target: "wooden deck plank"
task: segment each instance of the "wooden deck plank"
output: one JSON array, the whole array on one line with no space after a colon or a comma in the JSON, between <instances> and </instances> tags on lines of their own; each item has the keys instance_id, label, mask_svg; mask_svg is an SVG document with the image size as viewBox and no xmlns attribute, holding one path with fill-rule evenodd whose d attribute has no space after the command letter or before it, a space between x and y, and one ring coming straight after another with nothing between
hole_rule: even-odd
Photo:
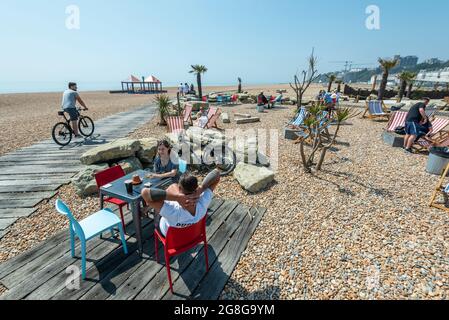
<instances>
[{"instance_id":1,"label":"wooden deck plank","mask_svg":"<svg viewBox=\"0 0 449 320\"><path fill-rule=\"evenodd\" d=\"M10 186L0 186L0 193L22 192L40 192L51 191L55 191L61 187L62 186L69 183L69 181L65 182L67 183L62 183L46 185L26 185L20 186L22 185Z\"/></svg>"},{"instance_id":2,"label":"wooden deck plank","mask_svg":"<svg viewBox=\"0 0 449 320\"><path fill-rule=\"evenodd\" d=\"M169 289L169 285L166 270L163 264L157 275L140 291L140 293L134 298L138 300L157 300L163 297ZM173 281L176 281L180 273L187 269L191 263L196 257L199 251L204 251L201 246L176 258L176 260L171 263L172 277ZM236 210L238 203L233 201L234 202L227 201L227 207L222 211L222 215L219 219L215 219L209 226L207 230L208 242L214 239L227 218ZM161 254L160 263L164 263L163 254ZM191 253L194 253L193 257Z\"/></svg>"},{"instance_id":3,"label":"wooden deck plank","mask_svg":"<svg viewBox=\"0 0 449 320\"><path fill-rule=\"evenodd\" d=\"M0 209L22 208L33 208L38 204L44 200L45 199L24 199L22 200L10 200L4 201L6 200L0 200Z\"/></svg>"},{"instance_id":4,"label":"wooden deck plank","mask_svg":"<svg viewBox=\"0 0 449 320\"><path fill-rule=\"evenodd\" d=\"M131 234L127 236L127 242L130 253L125 257L119 238L112 241L96 239L88 243L87 281L82 281L80 290L69 291L65 286L68 275L65 270L70 266L80 266L80 260L71 258L68 235L66 231L43 243L29 252L0 265L0 280L9 290L0 300L30 299L34 300L55 299L59 300L92 299L193 299L217 299L222 291L266 210L251 208L251 216L246 206L234 202L235 206L229 204L233 201L222 201L216 198L210 208L208 223L209 256L211 269L209 273L205 273L204 251L201 246L175 259L171 264L173 281L176 295L172 295L169 291L168 281L164 264L157 264L154 260L152 229L152 222L146 219L144 227L145 242L143 259L137 252L137 242L134 236L133 223L128 228ZM77 243L77 254L79 254L79 243ZM127 221L131 218L128 212Z\"/></svg>"},{"instance_id":5,"label":"wooden deck plank","mask_svg":"<svg viewBox=\"0 0 449 320\"><path fill-rule=\"evenodd\" d=\"M173 276L173 287L175 292L174 296L169 290L163 297L159 297L165 300L172 300L185 299L189 298L206 274L205 257L204 250L201 250L193 261L191 265L175 278ZM211 240L209 243L209 263L212 265L218 257L227 244L229 239L239 229L246 229L246 220L248 208L243 205L239 205L234 211L226 222L221 227L215 236Z\"/></svg>"},{"instance_id":6,"label":"wooden deck plank","mask_svg":"<svg viewBox=\"0 0 449 320\"><path fill-rule=\"evenodd\" d=\"M73 167L67 168L62 168L47 166L49 167L39 167L31 166L19 167L15 166L13 167L9 167L2 170L2 174L5 175L26 175L36 173L48 173L52 174L61 173L78 173L80 168Z\"/></svg>"},{"instance_id":7,"label":"wooden deck plank","mask_svg":"<svg viewBox=\"0 0 449 320\"><path fill-rule=\"evenodd\" d=\"M20 208L17 208L13 209L0 209L0 218L18 218L27 217L37 211L37 208L26 208L18 209Z\"/></svg>"},{"instance_id":8,"label":"wooden deck plank","mask_svg":"<svg viewBox=\"0 0 449 320\"><path fill-rule=\"evenodd\" d=\"M81 262L71 258L70 247L66 242L64 245L68 250L57 258L53 257L46 261L53 261L53 262L44 266L44 268L36 272L26 273L20 276L23 281L17 285L9 282L11 279L7 277L0 281L10 290L1 298L5 300L17 300L25 298L37 289L43 285L55 276L66 270L70 265L74 264L80 267ZM109 240L96 238L87 243L88 260L86 264L90 268L95 263L88 259L91 257L100 260L110 253L116 250L122 250L120 239ZM79 255L79 242L77 248L77 252ZM134 230L131 224L128 228ZM126 236L127 240L130 236Z\"/></svg>"},{"instance_id":9,"label":"wooden deck plank","mask_svg":"<svg viewBox=\"0 0 449 320\"><path fill-rule=\"evenodd\" d=\"M0 240L5 236L6 236L9 231L10 230L1 230L0 233Z\"/></svg>"},{"instance_id":10,"label":"wooden deck plank","mask_svg":"<svg viewBox=\"0 0 449 320\"><path fill-rule=\"evenodd\" d=\"M4 230L8 228L9 226L10 225L14 223L19 219L17 218L1 218L0 216L0 230Z\"/></svg>"},{"instance_id":11,"label":"wooden deck plank","mask_svg":"<svg viewBox=\"0 0 449 320\"><path fill-rule=\"evenodd\" d=\"M49 251L55 251L59 248L55 248L64 242L67 247L69 245L68 230L65 230L58 233L54 236L46 241L42 242L33 248L26 252L7 261L0 264L0 281L3 281L5 277L15 272L19 272L24 273L23 269L29 267L34 264L39 264L39 258L45 253ZM129 215L129 212L125 212L125 222ZM114 208L113 212L118 213L118 209ZM77 247L79 244L77 242ZM11 286L14 284L10 284Z\"/></svg>"},{"instance_id":12,"label":"wooden deck plank","mask_svg":"<svg viewBox=\"0 0 449 320\"><path fill-rule=\"evenodd\" d=\"M0 193L0 200L14 200L33 199L49 199L53 197L56 193L55 191L51 192L34 192L14 193Z\"/></svg>"},{"instance_id":13,"label":"wooden deck plank","mask_svg":"<svg viewBox=\"0 0 449 320\"><path fill-rule=\"evenodd\" d=\"M117 288L115 295L109 297L108 299L119 300L129 300L133 299L147 286L151 287L154 291L159 291L160 287L161 281L157 281L156 275L160 274L165 271L164 264L158 263L155 261L154 252L154 243L149 243L152 255L152 259L139 268L137 271L133 272L129 278ZM207 234L209 238L213 236L218 228L223 222L223 221L238 204L236 202L226 201L216 212L212 212L208 219L208 225ZM172 268L177 269L181 266L186 265L181 261L184 259L188 261L190 256L188 251L186 253L176 259L173 263ZM195 248L190 251L195 253Z\"/></svg>"},{"instance_id":14,"label":"wooden deck plank","mask_svg":"<svg viewBox=\"0 0 449 320\"><path fill-rule=\"evenodd\" d=\"M87 255L87 259L93 261L87 261L86 266L86 280L81 282L86 284L99 282L96 279L104 277L104 272L106 272L115 265L118 265L130 255L135 255L140 256L137 252L138 247L136 238L134 238L135 234L134 229L131 234L127 235L126 238L128 249L128 255L125 254L121 245L117 246L116 244L121 244L120 239L116 239L111 242L111 239L100 240L103 241L96 247L92 251L88 251ZM65 270L61 270L57 274L30 293L25 299L28 300L50 300L58 293L66 289L65 283L67 276ZM80 260L72 259L70 255L63 258L66 259L71 259L71 265L80 268L81 264ZM143 231L149 231L150 227L153 224L147 220L143 227ZM71 294L73 299L74 291L69 291ZM77 289L77 294L79 294Z\"/></svg>"},{"instance_id":15,"label":"wooden deck plank","mask_svg":"<svg viewBox=\"0 0 449 320\"><path fill-rule=\"evenodd\" d=\"M14 180L0 181L0 186L29 186L33 185L40 186L46 185L63 184L68 180L66 179L53 179L49 178L51 179L38 179L18 180Z\"/></svg>"},{"instance_id":16,"label":"wooden deck plank","mask_svg":"<svg viewBox=\"0 0 449 320\"><path fill-rule=\"evenodd\" d=\"M58 173L36 173L25 175L19 175L21 176L15 175L4 175L0 173L0 181L5 181L5 184L9 184L6 181L18 181L18 184L22 182L19 181L30 180L40 180L44 182L45 182L45 179L52 180L62 180L64 181L69 180L77 174L73 173L64 173L66 174Z\"/></svg>"},{"instance_id":17,"label":"wooden deck plank","mask_svg":"<svg viewBox=\"0 0 449 320\"><path fill-rule=\"evenodd\" d=\"M81 165L81 164L79 160L58 160L54 159L42 160L32 160L18 159L16 160L0 161L0 167L15 166L15 165L19 166L30 165L59 165L72 166L76 166Z\"/></svg>"},{"instance_id":18,"label":"wooden deck plank","mask_svg":"<svg viewBox=\"0 0 449 320\"><path fill-rule=\"evenodd\" d=\"M120 296L124 300L130 296L128 293L126 296L122 294L123 290L122 288L129 288L129 291L134 292L139 289L142 284L146 279L150 280L154 273L162 267L156 264L155 260L145 260L137 262L135 261L135 257L131 257L129 261L124 261L122 265L105 279L100 285L97 285L90 290L86 295L82 296L81 300L100 299L106 299L111 296L117 297ZM151 232L150 238L144 245L144 249L148 257L154 257L153 233ZM218 214L223 205L223 200L214 200L211 206L210 211L211 216ZM122 272L127 269L126 273Z\"/></svg>"},{"instance_id":19,"label":"wooden deck plank","mask_svg":"<svg viewBox=\"0 0 449 320\"><path fill-rule=\"evenodd\" d=\"M218 300L235 268L242 254L246 249L249 241L255 231L267 209L258 208L250 210L254 216L253 220L249 222L248 228L240 228L232 238L218 258L212 266L208 274L204 278L191 296L192 299L201 300ZM249 216L244 219L249 221ZM213 286L209 285L213 282Z\"/></svg>"}]
</instances>

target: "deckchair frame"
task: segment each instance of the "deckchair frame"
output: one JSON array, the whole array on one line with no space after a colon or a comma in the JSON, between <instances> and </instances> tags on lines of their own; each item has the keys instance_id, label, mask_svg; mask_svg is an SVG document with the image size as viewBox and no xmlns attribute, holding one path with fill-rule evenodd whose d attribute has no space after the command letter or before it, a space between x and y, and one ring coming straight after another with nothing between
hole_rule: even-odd
<instances>
[{"instance_id":1,"label":"deckchair frame","mask_svg":"<svg viewBox=\"0 0 449 320\"><path fill-rule=\"evenodd\" d=\"M366 107L365 111L362 116L363 119L366 118L370 119L385 118L389 119L391 114L387 109L384 102L380 100L383 113L384 114L372 114L370 113L369 104L370 103L377 100L372 100L370 101L366 101Z\"/></svg>"},{"instance_id":2,"label":"deckchair frame","mask_svg":"<svg viewBox=\"0 0 449 320\"><path fill-rule=\"evenodd\" d=\"M449 163L441 176L439 181L431 197L430 201L429 206L432 207L449 212L449 208L448 208L442 204L436 202L436 199L439 194L443 194L445 189L443 186L449 172Z\"/></svg>"}]
</instances>

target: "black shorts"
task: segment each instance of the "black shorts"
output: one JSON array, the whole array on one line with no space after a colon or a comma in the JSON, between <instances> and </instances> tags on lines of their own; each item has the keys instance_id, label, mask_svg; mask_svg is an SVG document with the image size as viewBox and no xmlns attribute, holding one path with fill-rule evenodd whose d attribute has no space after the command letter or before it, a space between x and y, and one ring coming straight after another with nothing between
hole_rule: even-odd
<instances>
[{"instance_id":1,"label":"black shorts","mask_svg":"<svg viewBox=\"0 0 449 320\"><path fill-rule=\"evenodd\" d=\"M73 121L78 121L79 119L79 113L77 109L75 108L67 108L69 109L65 109L64 112L68 113L70 117L70 120Z\"/></svg>"}]
</instances>

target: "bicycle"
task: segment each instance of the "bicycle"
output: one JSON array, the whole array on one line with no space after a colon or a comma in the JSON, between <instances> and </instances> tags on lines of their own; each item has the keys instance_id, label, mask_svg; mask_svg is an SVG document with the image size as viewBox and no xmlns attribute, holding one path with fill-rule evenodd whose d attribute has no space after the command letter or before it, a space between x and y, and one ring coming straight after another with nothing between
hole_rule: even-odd
<instances>
[{"instance_id":1,"label":"bicycle","mask_svg":"<svg viewBox=\"0 0 449 320\"><path fill-rule=\"evenodd\" d=\"M185 159L184 151L188 150L189 158L187 162L191 167L196 166L198 171L209 172L215 169L219 169L221 176L226 176L230 174L235 170L237 163L237 158L235 152L224 143L224 141L220 144L214 143L212 139L206 143L201 142L201 147L202 153L200 157L197 153L196 146L188 140L187 141L183 135L179 137L177 148L179 148L178 153L179 157Z\"/></svg>"},{"instance_id":2,"label":"bicycle","mask_svg":"<svg viewBox=\"0 0 449 320\"><path fill-rule=\"evenodd\" d=\"M55 143L61 146L65 146L69 145L71 141L74 134L71 124L70 118L67 118L65 111L59 111L57 115L65 118L65 122L60 122L56 124L53 128L52 132L52 136ZM77 108L79 118L78 123L78 127L80 134L87 138L92 136L95 130L95 126L93 120L86 116L81 115L81 108Z\"/></svg>"}]
</instances>

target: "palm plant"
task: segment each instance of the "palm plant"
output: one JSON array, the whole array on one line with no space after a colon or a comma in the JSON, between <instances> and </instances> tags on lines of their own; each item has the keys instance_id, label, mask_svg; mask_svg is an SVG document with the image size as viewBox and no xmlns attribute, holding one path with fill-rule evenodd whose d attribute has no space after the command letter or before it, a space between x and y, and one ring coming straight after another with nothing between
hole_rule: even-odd
<instances>
[{"instance_id":1,"label":"palm plant","mask_svg":"<svg viewBox=\"0 0 449 320\"><path fill-rule=\"evenodd\" d=\"M189 73L196 74L197 78L198 92L198 96L201 100L203 96L202 93L202 86L201 75L207 72L209 70L203 65L193 65L191 66L192 70L189 71Z\"/></svg>"},{"instance_id":2,"label":"palm plant","mask_svg":"<svg viewBox=\"0 0 449 320\"><path fill-rule=\"evenodd\" d=\"M339 94L341 91L341 86L343 82L343 80L341 79L336 79L338 80L334 80L336 81L334 82L338 84L337 91Z\"/></svg>"},{"instance_id":3,"label":"palm plant","mask_svg":"<svg viewBox=\"0 0 449 320\"><path fill-rule=\"evenodd\" d=\"M161 95L156 96L155 101L158 107L159 114L160 120L159 125L163 126L167 125L166 118L169 114L170 100L169 96L163 94Z\"/></svg>"},{"instance_id":4,"label":"palm plant","mask_svg":"<svg viewBox=\"0 0 449 320\"><path fill-rule=\"evenodd\" d=\"M332 74L328 76L329 82L328 86L328 90L326 91L330 92L331 91L333 82L336 81L337 78L336 75Z\"/></svg>"},{"instance_id":5,"label":"palm plant","mask_svg":"<svg viewBox=\"0 0 449 320\"><path fill-rule=\"evenodd\" d=\"M392 60L379 58L379 63L383 71L382 80L379 90L378 96L378 100L383 100L388 81L389 74L391 69L398 65L399 59L396 59L398 58Z\"/></svg>"}]
</instances>

